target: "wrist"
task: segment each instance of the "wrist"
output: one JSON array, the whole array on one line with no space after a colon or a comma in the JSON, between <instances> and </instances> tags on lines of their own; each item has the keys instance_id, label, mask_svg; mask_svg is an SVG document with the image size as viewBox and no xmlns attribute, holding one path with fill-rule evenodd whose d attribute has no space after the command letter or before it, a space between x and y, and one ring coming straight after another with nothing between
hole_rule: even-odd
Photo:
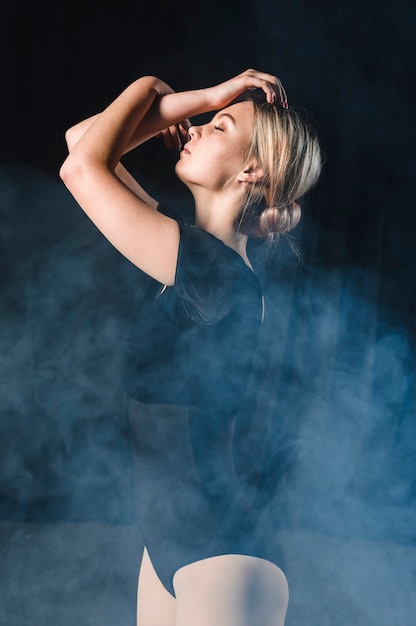
<instances>
[{"instance_id":1,"label":"wrist","mask_svg":"<svg viewBox=\"0 0 416 626\"><path fill-rule=\"evenodd\" d=\"M212 93L211 88L201 88L199 89L191 90L187 92L183 92L185 100L189 103L189 113L184 117L188 118L193 116L210 112L216 110L216 104Z\"/></svg>"},{"instance_id":2,"label":"wrist","mask_svg":"<svg viewBox=\"0 0 416 626\"><path fill-rule=\"evenodd\" d=\"M202 105L204 110L201 112L210 112L218 109L217 103L215 99L215 93L212 87L204 88L199 90L202 97Z\"/></svg>"},{"instance_id":3,"label":"wrist","mask_svg":"<svg viewBox=\"0 0 416 626\"><path fill-rule=\"evenodd\" d=\"M163 128L166 128L171 125L179 123L194 116L202 114L213 110L214 108L211 104L205 89L169 93L156 99L155 106L154 115L157 115L162 122Z\"/></svg>"},{"instance_id":4,"label":"wrist","mask_svg":"<svg viewBox=\"0 0 416 626\"><path fill-rule=\"evenodd\" d=\"M211 111L218 110L218 108L220 108L216 94L215 87L207 87L209 88L201 89L201 92L204 92L204 95L206 103L207 111Z\"/></svg>"}]
</instances>

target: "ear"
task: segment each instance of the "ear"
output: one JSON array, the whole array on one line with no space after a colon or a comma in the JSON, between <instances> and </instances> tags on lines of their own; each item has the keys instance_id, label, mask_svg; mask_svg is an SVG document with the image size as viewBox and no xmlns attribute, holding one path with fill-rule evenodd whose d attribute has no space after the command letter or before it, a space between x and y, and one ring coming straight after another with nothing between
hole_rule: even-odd
<instances>
[{"instance_id":1,"label":"ear","mask_svg":"<svg viewBox=\"0 0 416 626\"><path fill-rule=\"evenodd\" d=\"M238 178L239 182L251 183L257 183L263 178L264 174L263 169L258 165L256 161L251 161L253 162L248 163L244 169L239 173Z\"/></svg>"}]
</instances>

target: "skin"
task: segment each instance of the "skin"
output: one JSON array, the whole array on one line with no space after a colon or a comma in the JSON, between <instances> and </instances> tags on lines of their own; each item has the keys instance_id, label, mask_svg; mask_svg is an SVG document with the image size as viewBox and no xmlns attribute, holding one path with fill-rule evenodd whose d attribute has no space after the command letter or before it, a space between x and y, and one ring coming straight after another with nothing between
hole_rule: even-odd
<instances>
[{"instance_id":1,"label":"skin","mask_svg":"<svg viewBox=\"0 0 416 626\"><path fill-rule=\"evenodd\" d=\"M234 223L248 191L264 174L255 161L247 162L244 156L251 137L254 109L250 102L230 103L247 89L262 88L268 102L279 102L287 108L287 98L279 79L272 75L254 70L248 70L223 83L205 89L176 93L164 82L153 76L142 77L130 85L102 112L81 122L66 132L69 154L59 171L62 180L77 202L100 231L128 260L161 283L174 285L179 243L178 222L156 211L158 204L125 169L121 162L122 155L155 136L162 136L167 146L178 149L186 142L176 166L177 175L191 191L195 202L196 224L214 235L239 253L248 265L245 236L236 235ZM265 560L243 555L222 555L187 565L175 574L174 583L176 599L161 585L145 549L140 570L138 592L138 626L196 626L195 615L199 626L283 626L288 599L286 578L279 568ZM204 113L217 111L212 120L203 126L190 126L189 118ZM247 596L251 597L250 610L246 605Z\"/></svg>"},{"instance_id":2,"label":"skin","mask_svg":"<svg viewBox=\"0 0 416 626\"><path fill-rule=\"evenodd\" d=\"M172 143L179 142L181 134L189 125L188 119L194 115L222 109L248 88L262 88L269 102L286 99L280 81L274 76L252 70L214 87L193 91L174 93L167 84L153 76L140 78L129 86L100 114L82 123L66 134L70 152L60 171L61 178L80 206L109 241L132 263L163 284L173 285L179 244L179 230L176 222L154 210L156 204L120 165L121 155L159 133L169 134ZM206 189L204 213L202 212L203 184L184 177L195 197L196 209L203 225L216 229L214 233L246 258L244 244L233 237L229 227L231 206L235 207L244 195L242 189L255 181L254 173L245 171L256 164L244 164L239 172L233 171L233 186L223 185L222 193L217 187L214 197L212 189ZM223 205L223 220L216 216L214 226L211 218L219 212L208 206L210 200L217 206ZM250 124L249 113L246 105L247 120L243 121L244 114L238 114L238 126L242 129L245 124ZM195 127L188 148L197 143ZM206 210L211 217L206 223ZM225 136L230 137L232 133L224 132ZM237 188L236 179L241 184ZM207 141L205 129L203 136Z\"/></svg>"},{"instance_id":3,"label":"skin","mask_svg":"<svg viewBox=\"0 0 416 626\"><path fill-rule=\"evenodd\" d=\"M192 192L195 204L196 225L214 235L239 253L249 265L246 253L247 237L239 235L235 232L235 222L246 196L248 187L261 178L262 173L255 162L247 162L244 155L252 135L254 109L251 102L241 102L221 110L208 124L201 126L191 126L189 130L189 141L185 144L176 167L176 173Z\"/></svg>"}]
</instances>

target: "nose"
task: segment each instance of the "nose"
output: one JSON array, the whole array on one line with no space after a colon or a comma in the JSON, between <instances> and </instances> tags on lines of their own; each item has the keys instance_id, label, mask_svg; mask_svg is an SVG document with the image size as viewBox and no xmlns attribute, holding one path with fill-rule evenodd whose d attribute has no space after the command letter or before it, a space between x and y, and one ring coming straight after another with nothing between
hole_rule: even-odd
<instances>
[{"instance_id":1,"label":"nose","mask_svg":"<svg viewBox=\"0 0 416 626\"><path fill-rule=\"evenodd\" d=\"M193 125L188 128L188 132L190 139L191 139L195 138L199 136L201 131L200 132L200 128L202 127Z\"/></svg>"}]
</instances>

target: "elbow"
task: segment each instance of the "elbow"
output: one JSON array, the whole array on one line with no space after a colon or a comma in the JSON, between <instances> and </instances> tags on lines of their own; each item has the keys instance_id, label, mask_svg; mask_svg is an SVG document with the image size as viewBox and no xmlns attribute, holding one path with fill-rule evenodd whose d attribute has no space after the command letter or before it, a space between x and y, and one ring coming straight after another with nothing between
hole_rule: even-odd
<instances>
[{"instance_id":1,"label":"elbow","mask_svg":"<svg viewBox=\"0 0 416 626\"><path fill-rule=\"evenodd\" d=\"M79 172L79 164L77 164L70 153L62 164L59 170L59 176L65 185L70 191L71 185L73 180L79 177L79 173L77 175L77 171Z\"/></svg>"},{"instance_id":2,"label":"elbow","mask_svg":"<svg viewBox=\"0 0 416 626\"><path fill-rule=\"evenodd\" d=\"M95 161L82 154L80 155L77 150L72 153L70 153L62 164L59 170L59 177L67 188L72 194L79 191L87 185L92 184L96 176L102 175L102 171L108 171L107 168L103 167Z\"/></svg>"},{"instance_id":3,"label":"elbow","mask_svg":"<svg viewBox=\"0 0 416 626\"><path fill-rule=\"evenodd\" d=\"M65 141L69 152L72 152L71 151L76 144L79 138L79 133L75 132L75 127L70 127L72 128L67 129L64 135Z\"/></svg>"},{"instance_id":4,"label":"elbow","mask_svg":"<svg viewBox=\"0 0 416 626\"><path fill-rule=\"evenodd\" d=\"M73 136L73 128L69 128L69 129L65 131L64 137L69 154L74 147L75 143ZM64 183L65 183L69 168L68 165L69 155L61 166L59 170L59 176Z\"/></svg>"},{"instance_id":5,"label":"elbow","mask_svg":"<svg viewBox=\"0 0 416 626\"><path fill-rule=\"evenodd\" d=\"M66 179L68 167L67 166L67 160L69 159L66 159L61 166L59 170L59 175L60 179L64 182L64 185L66 183Z\"/></svg>"},{"instance_id":6,"label":"elbow","mask_svg":"<svg viewBox=\"0 0 416 626\"><path fill-rule=\"evenodd\" d=\"M70 184L70 165L68 162L70 157L66 157L68 158L64 161L59 170L59 176L60 178L67 188L69 188Z\"/></svg>"}]
</instances>

